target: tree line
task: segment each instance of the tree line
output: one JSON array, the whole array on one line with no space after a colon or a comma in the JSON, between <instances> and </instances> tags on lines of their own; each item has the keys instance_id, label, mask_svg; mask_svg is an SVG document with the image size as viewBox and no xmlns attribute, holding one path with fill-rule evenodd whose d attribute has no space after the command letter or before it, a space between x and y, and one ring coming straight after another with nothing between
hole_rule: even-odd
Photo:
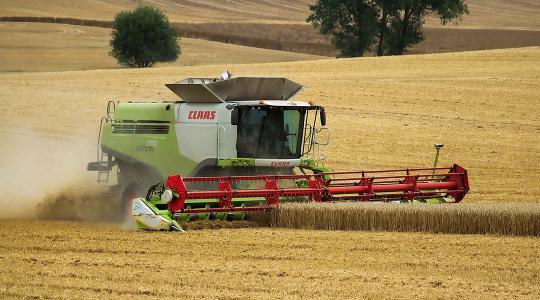
<instances>
[{"instance_id":1,"label":"tree line","mask_svg":"<svg viewBox=\"0 0 540 300\"><path fill-rule=\"evenodd\" d=\"M424 39L423 26L426 16L430 14L438 16L443 25L468 13L468 9L465 0L318 0L313 4L309 6L311 13L306 21L310 23L323 34L330 34L334 45L340 52L340 57L351 57L362 56L367 52L376 53L377 56L404 54L410 46L420 42Z\"/></svg>"},{"instance_id":2,"label":"tree line","mask_svg":"<svg viewBox=\"0 0 540 300\"><path fill-rule=\"evenodd\" d=\"M409 47L423 40L424 36L422 29L425 17L429 14L436 15L440 18L441 24L445 24L469 12L464 0L318 0L313 4L309 6L311 13L306 21L310 23L323 34L330 34L334 45L340 52L339 57L351 57L362 56L367 52L375 53L379 56L388 55L400 55L405 53ZM110 55L116 58L119 63L126 66L143 68L153 66L156 62L175 61L181 53L179 42L180 36L173 28L164 12L157 8L146 6L141 6L133 11L124 11L116 15L113 26Z\"/></svg>"}]
</instances>

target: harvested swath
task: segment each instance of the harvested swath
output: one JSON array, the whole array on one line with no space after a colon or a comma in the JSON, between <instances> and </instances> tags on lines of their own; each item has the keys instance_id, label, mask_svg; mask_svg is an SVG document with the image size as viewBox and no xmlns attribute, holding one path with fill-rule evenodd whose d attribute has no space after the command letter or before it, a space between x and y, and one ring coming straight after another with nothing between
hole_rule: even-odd
<instances>
[{"instance_id":1,"label":"harvested swath","mask_svg":"<svg viewBox=\"0 0 540 300\"><path fill-rule=\"evenodd\" d=\"M450 204L446 205L373 203L288 203L266 214L253 215L253 218L261 225L274 227L307 229L340 230L393 231L444 233L459 234L489 234L531 236L540 236L540 204L522 204L518 203L502 204Z\"/></svg>"}]
</instances>

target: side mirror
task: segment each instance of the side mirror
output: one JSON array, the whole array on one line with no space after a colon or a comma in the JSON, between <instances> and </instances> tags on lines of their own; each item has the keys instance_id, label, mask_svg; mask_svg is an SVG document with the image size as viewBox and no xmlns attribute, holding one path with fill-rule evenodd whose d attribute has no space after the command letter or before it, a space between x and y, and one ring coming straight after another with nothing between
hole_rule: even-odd
<instances>
[{"instance_id":1,"label":"side mirror","mask_svg":"<svg viewBox=\"0 0 540 300\"><path fill-rule=\"evenodd\" d=\"M239 123L240 116L239 111L238 109L233 109L231 112L231 124L234 125L238 125Z\"/></svg>"},{"instance_id":2,"label":"side mirror","mask_svg":"<svg viewBox=\"0 0 540 300\"><path fill-rule=\"evenodd\" d=\"M326 114L324 109L320 111L320 120L321 126L326 126Z\"/></svg>"}]
</instances>

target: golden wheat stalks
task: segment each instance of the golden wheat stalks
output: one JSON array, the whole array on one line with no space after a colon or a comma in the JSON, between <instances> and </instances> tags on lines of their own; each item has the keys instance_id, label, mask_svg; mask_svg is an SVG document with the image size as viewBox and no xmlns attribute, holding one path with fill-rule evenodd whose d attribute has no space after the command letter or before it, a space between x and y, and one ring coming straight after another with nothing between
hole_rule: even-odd
<instances>
[{"instance_id":1,"label":"golden wheat stalks","mask_svg":"<svg viewBox=\"0 0 540 300\"><path fill-rule=\"evenodd\" d=\"M350 203L289 203L281 205L279 209L276 209L264 214L253 215L252 218L261 225L265 226L289 228L335 230L407 231L422 232L464 234L480 234L523 235L540 236L540 204L522 204L518 203L502 204L417 204L365 203Z\"/></svg>"}]
</instances>

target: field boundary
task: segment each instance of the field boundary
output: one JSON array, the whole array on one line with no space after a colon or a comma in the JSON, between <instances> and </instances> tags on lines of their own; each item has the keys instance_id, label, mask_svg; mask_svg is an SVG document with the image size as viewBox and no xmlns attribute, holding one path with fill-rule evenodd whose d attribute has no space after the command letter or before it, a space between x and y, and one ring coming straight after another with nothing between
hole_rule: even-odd
<instances>
[{"instance_id":1,"label":"field boundary","mask_svg":"<svg viewBox=\"0 0 540 300\"><path fill-rule=\"evenodd\" d=\"M218 42L274 50L324 56L335 57L338 53L332 44L330 37L321 35L311 25L293 24L234 23L193 23L171 22L172 25L182 37L206 40ZM409 50L408 54L423 54L483 50L540 46L540 30L492 29L427 28L423 29L426 36L425 40ZM99 27L106 28L112 28L112 21L70 18L17 16L0 16L0 22L37 22Z\"/></svg>"}]
</instances>

